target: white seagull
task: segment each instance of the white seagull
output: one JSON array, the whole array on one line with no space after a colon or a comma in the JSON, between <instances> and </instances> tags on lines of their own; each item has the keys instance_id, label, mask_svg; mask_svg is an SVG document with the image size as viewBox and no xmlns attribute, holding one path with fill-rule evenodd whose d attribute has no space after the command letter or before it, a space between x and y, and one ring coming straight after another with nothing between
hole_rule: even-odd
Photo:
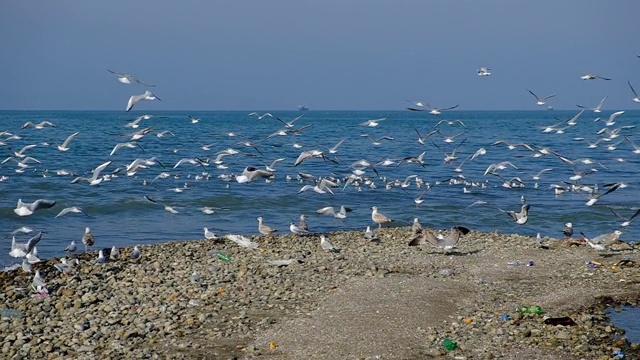
<instances>
[{"instance_id":1,"label":"white seagull","mask_svg":"<svg viewBox=\"0 0 640 360\"><path fill-rule=\"evenodd\" d=\"M113 71L108 69L107 70L107 71L117 76L117 80L121 83L126 84L131 84L134 82L144 85L148 87L155 87L155 85L151 85L144 82L136 78L131 75Z\"/></svg>"},{"instance_id":2,"label":"white seagull","mask_svg":"<svg viewBox=\"0 0 640 360\"><path fill-rule=\"evenodd\" d=\"M556 96L556 94L549 95L541 99L534 93L531 90L527 89L526 89L528 92L536 98L537 102L536 104L539 106L545 105L547 100Z\"/></svg>"},{"instance_id":3,"label":"white seagull","mask_svg":"<svg viewBox=\"0 0 640 360\"><path fill-rule=\"evenodd\" d=\"M44 199L39 199L32 203L23 203L21 199L19 199L16 207L13 212L20 216L27 216L31 215L36 211L42 209L47 209L52 207L56 205L56 201Z\"/></svg>"},{"instance_id":4,"label":"white seagull","mask_svg":"<svg viewBox=\"0 0 640 360\"><path fill-rule=\"evenodd\" d=\"M134 95L129 98L128 103L126 109L127 112L131 110L136 103L141 100L147 100L151 101L156 99L160 101L162 100L159 98L151 92L149 91L145 91L145 93L140 95Z\"/></svg>"},{"instance_id":5,"label":"white seagull","mask_svg":"<svg viewBox=\"0 0 640 360\"><path fill-rule=\"evenodd\" d=\"M66 138L66 139L62 144L57 146L58 150L65 152L69 150L68 144L79 134L79 132L75 132Z\"/></svg>"}]
</instances>

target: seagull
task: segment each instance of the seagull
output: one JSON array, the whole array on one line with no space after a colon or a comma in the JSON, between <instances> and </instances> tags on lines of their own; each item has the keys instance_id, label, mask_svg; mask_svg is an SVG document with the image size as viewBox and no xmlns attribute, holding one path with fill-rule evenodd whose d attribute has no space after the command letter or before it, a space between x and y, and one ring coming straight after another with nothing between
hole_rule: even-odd
<instances>
[{"instance_id":1,"label":"seagull","mask_svg":"<svg viewBox=\"0 0 640 360\"><path fill-rule=\"evenodd\" d=\"M573 234L573 227L571 222L569 222L565 224L565 227L563 231L561 232L568 238L570 238Z\"/></svg>"},{"instance_id":2,"label":"seagull","mask_svg":"<svg viewBox=\"0 0 640 360\"><path fill-rule=\"evenodd\" d=\"M608 97L609 96L605 96L599 103L595 108L590 109L591 111L592 109L594 113L599 113L601 112L601 108L603 105L603 104ZM587 107L581 105L577 105L579 108L588 109Z\"/></svg>"},{"instance_id":3,"label":"seagull","mask_svg":"<svg viewBox=\"0 0 640 360\"><path fill-rule=\"evenodd\" d=\"M47 126L53 127L57 127L54 124L48 121L43 121L37 124L32 123L34 122L28 121L20 128L23 129L24 129L30 126L35 128L36 129L43 129Z\"/></svg>"},{"instance_id":4,"label":"seagull","mask_svg":"<svg viewBox=\"0 0 640 360\"><path fill-rule=\"evenodd\" d=\"M90 217L90 215L83 210L83 209L79 207L73 206L74 207L69 207L65 208L56 215L55 218L61 217L70 212L77 213L83 213L88 217Z\"/></svg>"},{"instance_id":5,"label":"seagull","mask_svg":"<svg viewBox=\"0 0 640 360\"><path fill-rule=\"evenodd\" d=\"M590 246L599 251L605 250L609 246L613 244L618 241L620 236L623 233L619 230L615 230L614 232L600 235L590 240L582 231L581 234Z\"/></svg>"},{"instance_id":6,"label":"seagull","mask_svg":"<svg viewBox=\"0 0 640 360\"><path fill-rule=\"evenodd\" d=\"M129 254L129 258L134 259L140 259L141 255L141 252L138 246L134 246L134 248L130 255Z\"/></svg>"},{"instance_id":7,"label":"seagull","mask_svg":"<svg viewBox=\"0 0 640 360\"><path fill-rule=\"evenodd\" d=\"M374 206L371 208L372 212L371 216L373 221L378 224L378 229L382 228L382 224L391 222L394 221L381 213L378 212L378 210L377 206Z\"/></svg>"},{"instance_id":8,"label":"seagull","mask_svg":"<svg viewBox=\"0 0 640 360\"><path fill-rule=\"evenodd\" d=\"M300 228L292 222L291 224L290 222L290 226L289 228L292 233L296 235L301 235L308 234L309 232Z\"/></svg>"},{"instance_id":9,"label":"seagull","mask_svg":"<svg viewBox=\"0 0 640 360\"><path fill-rule=\"evenodd\" d=\"M140 95L134 95L129 98L128 103L126 109L127 112L131 110L136 103L141 100L147 100L151 101L156 99L160 101L162 100L149 91L145 91L145 93Z\"/></svg>"},{"instance_id":10,"label":"seagull","mask_svg":"<svg viewBox=\"0 0 640 360\"><path fill-rule=\"evenodd\" d=\"M383 118L373 119L360 123L361 126L364 126L375 127L379 125L379 122L383 121L387 119L387 117L385 117Z\"/></svg>"},{"instance_id":11,"label":"seagull","mask_svg":"<svg viewBox=\"0 0 640 360\"><path fill-rule=\"evenodd\" d=\"M32 203L23 203L21 199L19 199L16 207L13 212L20 216L27 216L31 215L36 211L42 209L47 209L52 207L56 205L56 201L45 199L39 199Z\"/></svg>"},{"instance_id":12,"label":"seagull","mask_svg":"<svg viewBox=\"0 0 640 360\"><path fill-rule=\"evenodd\" d=\"M501 209L499 209L501 212L505 213L513 219L517 224L522 225L526 224L528 220L528 212L530 208L530 204L523 204L520 212L510 211L505 211Z\"/></svg>"},{"instance_id":13,"label":"seagull","mask_svg":"<svg viewBox=\"0 0 640 360\"><path fill-rule=\"evenodd\" d=\"M601 197L615 191L620 188L621 189L627 187L627 184L620 182L616 183L608 184L604 185L604 187L609 187L607 191L601 194L590 199L586 204L587 206L591 206L595 204Z\"/></svg>"},{"instance_id":14,"label":"seagull","mask_svg":"<svg viewBox=\"0 0 640 360\"><path fill-rule=\"evenodd\" d=\"M188 116L191 121L191 123L196 124L194 123L198 123L200 120L200 118L196 118L190 115Z\"/></svg>"},{"instance_id":15,"label":"seagull","mask_svg":"<svg viewBox=\"0 0 640 360\"><path fill-rule=\"evenodd\" d=\"M69 150L68 144L79 134L79 132L75 132L67 137L65 141L60 145L57 146L58 150L65 152Z\"/></svg>"},{"instance_id":16,"label":"seagull","mask_svg":"<svg viewBox=\"0 0 640 360\"><path fill-rule=\"evenodd\" d=\"M528 92L536 98L537 102L536 104L539 106L545 105L547 100L556 96L556 94L549 95L541 99L534 93L531 90L527 89L526 89Z\"/></svg>"},{"instance_id":17,"label":"seagull","mask_svg":"<svg viewBox=\"0 0 640 360\"><path fill-rule=\"evenodd\" d=\"M345 139L340 140L337 144L332 147L328 149L331 154L333 154L337 152L339 147L340 147L347 138L343 138Z\"/></svg>"},{"instance_id":18,"label":"seagull","mask_svg":"<svg viewBox=\"0 0 640 360\"><path fill-rule=\"evenodd\" d=\"M626 218L618 214L610 207L608 207L609 209L615 216L624 221L620 226L625 227L629 226L632 220L636 218L639 214L640 216L640 209L636 210L636 212L628 218Z\"/></svg>"},{"instance_id":19,"label":"seagull","mask_svg":"<svg viewBox=\"0 0 640 360\"><path fill-rule=\"evenodd\" d=\"M216 240L220 238L217 236L211 231L206 227L203 228L204 232L204 236L206 240Z\"/></svg>"},{"instance_id":20,"label":"seagull","mask_svg":"<svg viewBox=\"0 0 640 360\"><path fill-rule=\"evenodd\" d=\"M170 206L162 203L151 198L145 195L144 194L144 198L150 202L157 204L159 204L163 206L165 210L173 214L177 214L179 212Z\"/></svg>"},{"instance_id":21,"label":"seagull","mask_svg":"<svg viewBox=\"0 0 640 360\"><path fill-rule=\"evenodd\" d=\"M415 217L411 229L412 230L412 234L419 234L422 230L423 229L417 217Z\"/></svg>"},{"instance_id":22,"label":"seagull","mask_svg":"<svg viewBox=\"0 0 640 360\"><path fill-rule=\"evenodd\" d=\"M456 105L444 108L434 108L427 104L427 105L430 109L429 110L420 108L407 108L408 110L413 111L428 111L430 114L435 115L440 115L442 111L451 110L456 108L460 105Z\"/></svg>"},{"instance_id":23,"label":"seagull","mask_svg":"<svg viewBox=\"0 0 640 360\"><path fill-rule=\"evenodd\" d=\"M258 230L261 234L266 235L270 235L273 233L279 231L276 229L274 229L268 226L263 224L263 218L261 217L257 217L258 223Z\"/></svg>"},{"instance_id":24,"label":"seagull","mask_svg":"<svg viewBox=\"0 0 640 360\"><path fill-rule=\"evenodd\" d=\"M39 270L36 270L32 283L32 289L38 293L39 294L48 294L48 291L46 287L46 284L41 276L39 272Z\"/></svg>"},{"instance_id":25,"label":"seagull","mask_svg":"<svg viewBox=\"0 0 640 360\"><path fill-rule=\"evenodd\" d=\"M119 250L116 246L112 246L112 247L109 254L109 259L112 260L118 260L120 256L120 254Z\"/></svg>"},{"instance_id":26,"label":"seagull","mask_svg":"<svg viewBox=\"0 0 640 360\"><path fill-rule=\"evenodd\" d=\"M428 242L437 247L443 248L446 252L456 247L461 238L465 235L471 231L468 228L460 226L454 226L446 237L441 235L436 236L430 231L425 229L420 233L415 235L409 243L409 246L416 246L421 245Z\"/></svg>"},{"instance_id":27,"label":"seagull","mask_svg":"<svg viewBox=\"0 0 640 360\"><path fill-rule=\"evenodd\" d=\"M85 227L85 232L82 238L82 242L85 246L85 252L87 252L89 247L94 245L95 244L95 240L93 236L89 227Z\"/></svg>"},{"instance_id":28,"label":"seagull","mask_svg":"<svg viewBox=\"0 0 640 360\"><path fill-rule=\"evenodd\" d=\"M352 211L352 209L348 208L346 208L343 204L337 212L334 207L330 206L322 208L316 211L320 214L331 215L332 215L337 218L342 219L346 218L346 213Z\"/></svg>"},{"instance_id":29,"label":"seagull","mask_svg":"<svg viewBox=\"0 0 640 360\"><path fill-rule=\"evenodd\" d=\"M321 240L320 245L323 249L332 252L339 252L339 249L334 246L324 235L321 235L320 240Z\"/></svg>"},{"instance_id":30,"label":"seagull","mask_svg":"<svg viewBox=\"0 0 640 360\"><path fill-rule=\"evenodd\" d=\"M129 148L134 148L138 147L144 151L144 149L136 142L132 142L125 142L116 144L112 151L111 150L110 156L112 156L115 152L124 147Z\"/></svg>"},{"instance_id":31,"label":"seagull","mask_svg":"<svg viewBox=\"0 0 640 360\"><path fill-rule=\"evenodd\" d=\"M108 69L107 70L107 71L117 76L117 80L121 83L126 84L131 84L134 82L144 85L148 87L155 87L155 85L151 85L144 82L136 78L131 75L113 71Z\"/></svg>"},{"instance_id":32,"label":"seagull","mask_svg":"<svg viewBox=\"0 0 640 360\"><path fill-rule=\"evenodd\" d=\"M298 227L303 230L308 232L309 231L308 226L306 223L306 217L303 213L302 215L301 213Z\"/></svg>"},{"instance_id":33,"label":"seagull","mask_svg":"<svg viewBox=\"0 0 640 360\"><path fill-rule=\"evenodd\" d=\"M489 76L491 75L490 68L484 67L482 67L477 70L477 75L480 76Z\"/></svg>"},{"instance_id":34,"label":"seagull","mask_svg":"<svg viewBox=\"0 0 640 360\"><path fill-rule=\"evenodd\" d=\"M376 146L380 145L382 144L381 140L394 140L394 138L389 136L383 136L377 139L368 134L362 134L361 137L367 137L371 140L373 145Z\"/></svg>"},{"instance_id":35,"label":"seagull","mask_svg":"<svg viewBox=\"0 0 640 360\"><path fill-rule=\"evenodd\" d=\"M104 250L100 249L102 250L99 250L98 256L96 260L97 263L102 263L102 264L107 262L107 258L104 255Z\"/></svg>"},{"instance_id":36,"label":"seagull","mask_svg":"<svg viewBox=\"0 0 640 360\"><path fill-rule=\"evenodd\" d=\"M630 88L634 95L634 98L632 98L632 101L638 103L640 103L640 97L632 86L629 80L628 83L628 84Z\"/></svg>"},{"instance_id":37,"label":"seagull","mask_svg":"<svg viewBox=\"0 0 640 360\"><path fill-rule=\"evenodd\" d=\"M239 183L244 183L251 182L257 179L264 178L270 178L274 177L274 173L269 171L263 170L250 166L249 166L244 169L242 174L236 177L235 180Z\"/></svg>"},{"instance_id":38,"label":"seagull","mask_svg":"<svg viewBox=\"0 0 640 360\"><path fill-rule=\"evenodd\" d=\"M53 266L62 273L65 274L69 273L72 269L72 268L71 264L68 263L66 258L61 258L60 261L60 263L54 263Z\"/></svg>"},{"instance_id":39,"label":"seagull","mask_svg":"<svg viewBox=\"0 0 640 360\"><path fill-rule=\"evenodd\" d=\"M15 258L25 257L29 254L33 252L33 250L41 239L43 232L39 231L36 235L32 237L25 243L15 243L15 236L12 237L11 251L10 251L9 255Z\"/></svg>"},{"instance_id":40,"label":"seagull","mask_svg":"<svg viewBox=\"0 0 640 360\"><path fill-rule=\"evenodd\" d=\"M75 240L72 240L70 244L63 250L66 252L71 253L75 252L77 247L76 244Z\"/></svg>"},{"instance_id":41,"label":"seagull","mask_svg":"<svg viewBox=\"0 0 640 360\"><path fill-rule=\"evenodd\" d=\"M270 113L268 112L261 114L256 113L258 112L253 112L248 115L250 116L255 116L258 120L262 120L263 118L269 116L267 117L272 117L274 116Z\"/></svg>"},{"instance_id":42,"label":"seagull","mask_svg":"<svg viewBox=\"0 0 640 360\"><path fill-rule=\"evenodd\" d=\"M367 226L366 230L365 231L365 238L370 240L373 241L377 240L377 238L374 231L371 230L370 226Z\"/></svg>"},{"instance_id":43,"label":"seagull","mask_svg":"<svg viewBox=\"0 0 640 360\"><path fill-rule=\"evenodd\" d=\"M108 161L100 165L93 170L92 171L93 174L91 178L81 177L77 177L70 183L76 183L82 180L88 181L91 186L94 186L99 184L103 181L104 177L100 177L100 173L107 167L112 163L112 161Z\"/></svg>"},{"instance_id":44,"label":"seagull","mask_svg":"<svg viewBox=\"0 0 640 360\"><path fill-rule=\"evenodd\" d=\"M586 73L579 77L583 80L593 80L597 79L606 80L611 80L610 78L606 78L588 73Z\"/></svg>"}]
</instances>

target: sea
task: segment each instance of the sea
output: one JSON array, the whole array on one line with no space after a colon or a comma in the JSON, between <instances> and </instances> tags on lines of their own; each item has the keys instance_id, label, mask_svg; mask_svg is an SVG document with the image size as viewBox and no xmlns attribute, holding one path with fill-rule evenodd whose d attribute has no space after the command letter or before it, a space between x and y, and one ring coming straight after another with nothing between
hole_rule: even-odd
<instances>
[{"instance_id":1,"label":"sea","mask_svg":"<svg viewBox=\"0 0 640 360\"><path fill-rule=\"evenodd\" d=\"M593 237L620 229L622 241L637 241L640 237L640 218L623 227L622 223L640 208L640 151L634 147L639 141L640 110L626 110L607 124L613 111L502 111L443 111L441 115L408 111L270 111L270 115L246 111L0 111L0 153L0 229L5 242L0 248L0 269L21 262L9 255L13 230L25 226L46 232L37 246L40 259L65 256L64 248L74 239L82 252L81 238L88 226L97 241L92 249L150 244L176 240L202 240L204 226L217 234L258 234L257 217L283 234L304 214L311 232L320 233L347 230L364 231L367 226L376 227L370 216L372 206L395 221L387 226L409 226L415 217L425 226L444 229L460 225L479 231L513 233L562 239L565 223L572 222L575 236ZM39 199L55 200L56 206L22 217L13 212L19 199L28 204ZM276 161L271 179L260 178L243 184L234 179L247 167L262 169ZM520 211L523 201L530 205L529 220L523 225L516 224L506 212ZM306 185L315 185L322 178L331 179L337 186L317 192L300 190ZM93 168L110 161L97 178L104 178L97 186L83 180L73 181L78 177L91 177ZM316 212L327 206L351 210L344 219ZM117 143L131 142L132 134L146 128L148 132L129 147L122 148L110 155ZM154 159L133 173L125 169L136 159ZM323 153L294 165L301 152L312 150ZM77 132L65 152L56 148L69 136ZM23 124L43 121L56 125L38 129ZM64 208L76 206L85 211L57 216ZM140 120L137 128L127 127L135 118L147 114L151 117ZM26 242L32 234L16 234L16 242ZM589 199L602 195L593 206L586 206ZM176 166L181 159L197 159L195 165L186 161ZM221 152L238 152L227 156L216 159ZM366 121L381 118L372 127ZM206 207L213 208L209 215L201 210ZM334 152L328 150L344 139ZM491 171L490 165L504 163ZM603 195L615 183L615 190ZM422 163L415 161L422 154Z\"/></svg>"}]
</instances>

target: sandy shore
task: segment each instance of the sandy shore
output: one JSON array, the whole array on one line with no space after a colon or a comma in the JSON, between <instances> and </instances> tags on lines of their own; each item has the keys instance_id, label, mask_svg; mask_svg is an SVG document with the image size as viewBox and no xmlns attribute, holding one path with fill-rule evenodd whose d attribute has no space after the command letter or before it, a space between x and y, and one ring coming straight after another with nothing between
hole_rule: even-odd
<instances>
[{"instance_id":1,"label":"sandy shore","mask_svg":"<svg viewBox=\"0 0 640 360\"><path fill-rule=\"evenodd\" d=\"M455 251L446 254L428 244L409 248L410 228L391 228L380 231L378 243L365 239L363 232L340 232L326 235L341 250L338 254L322 250L318 235L303 236L250 237L260 244L260 250L244 248L232 242L198 240L141 246L143 256L139 261L126 258L132 249L121 249L124 259L96 265L95 253L79 254L80 263L66 276L52 266L56 259L33 265L44 277L51 296L38 298L30 288L33 275L20 269L0 274L2 308L16 311L0 310L5 316L0 321L0 358L48 358L52 359L141 358L229 359L234 358L303 359L417 359L421 358L508 359L610 359L618 349L631 359L640 352L639 344L630 344L605 316L604 309L626 303L637 305L640 300L640 270L633 260L638 249L600 253L575 241L545 239L544 248L537 247L533 238L516 235L470 232ZM520 315L515 308L521 305L541 305L543 315ZM576 324L572 326L545 325L545 319L569 316ZM444 338L455 340L459 348L449 352L441 345ZM269 260L296 260L288 266L274 266ZM230 258L229 263L214 254L219 251Z\"/></svg>"}]
</instances>

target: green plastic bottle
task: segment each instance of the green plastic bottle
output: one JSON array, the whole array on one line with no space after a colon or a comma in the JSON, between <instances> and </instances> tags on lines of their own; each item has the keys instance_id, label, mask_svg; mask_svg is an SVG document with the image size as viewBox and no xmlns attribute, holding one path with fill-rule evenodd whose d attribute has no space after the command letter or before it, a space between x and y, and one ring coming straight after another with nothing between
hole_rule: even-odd
<instances>
[{"instance_id":1,"label":"green plastic bottle","mask_svg":"<svg viewBox=\"0 0 640 360\"><path fill-rule=\"evenodd\" d=\"M543 311L541 307L539 306L520 306L522 307L518 307L517 310L519 313L528 314L537 314L539 315L543 313Z\"/></svg>"},{"instance_id":2,"label":"green plastic bottle","mask_svg":"<svg viewBox=\"0 0 640 360\"><path fill-rule=\"evenodd\" d=\"M448 338L445 338L442 343L445 349L449 351L452 351L456 349L457 347L457 343L454 341Z\"/></svg>"},{"instance_id":3,"label":"green plastic bottle","mask_svg":"<svg viewBox=\"0 0 640 360\"><path fill-rule=\"evenodd\" d=\"M220 252L216 253L216 255L217 257L225 262L229 262L232 260L229 257L224 254Z\"/></svg>"}]
</instances>

